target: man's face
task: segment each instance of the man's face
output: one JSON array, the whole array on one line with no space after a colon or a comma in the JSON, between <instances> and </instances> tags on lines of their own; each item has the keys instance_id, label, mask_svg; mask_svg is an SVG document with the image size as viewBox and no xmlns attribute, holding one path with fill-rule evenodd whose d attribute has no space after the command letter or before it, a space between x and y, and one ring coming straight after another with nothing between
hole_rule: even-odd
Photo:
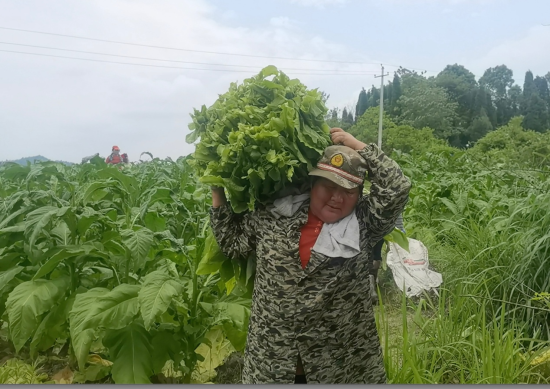
<instances>
[{"instance_id":1,"label":"man's face","mask_svg":"<svg viewBox=\"0 0 550 389\"><path fill-rule=\"evenodd\" d=\"M118 155L119 155L120 151L121 150L115 149L113 149L113 154Z\"/></svg>"},{"instance_id":2,"label":"man's face","mask_svg":"<svg viewBox=\"0 0 550 389\"><path fill-rule=\"evenodd\" d=\"M360 188L348 189L344 188L329 180L321 177L315 183L311 191L311 199L310 206L313 214L326 223L334 223L344 218L352 213L357 203L359 196Z\"/></svg>"}]
</instances>

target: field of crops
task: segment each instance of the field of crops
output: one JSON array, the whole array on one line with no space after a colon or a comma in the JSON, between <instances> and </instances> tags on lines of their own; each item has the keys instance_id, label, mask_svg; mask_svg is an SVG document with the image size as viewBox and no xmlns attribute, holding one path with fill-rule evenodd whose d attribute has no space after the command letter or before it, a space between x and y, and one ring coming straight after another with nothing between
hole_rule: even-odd
<instances>
[{"instance_id":1,"label":"field of crops","mask_svg":"<svg viewBox=\"0 0 550 389\"><path fill-rule=\"evenodd\" d=\"M237 360L245 345L254 262L252 257L233 266L221 256L208 232L209 188L198 183L186 159L159 160L120 167L108 166L98 157L87 164L70 166L49 162L25 166L6 164L0 167L0 275L1 353L0 382L40 382L167 383L236 382L216 372L230 354ZM376 314L390 383L525 383L546 382L550 377L550 353L546 354L550 332L549 259L550 237L550 171L544 167L531 169L516 163L498 164L491 160L456 150L412 156L395 151L393 156L414 183L405 217L408 236L422 240L430 250L430 262L445 277L439 299L432 295L416 300L404 299L392 283L390 271L381 273L381 300Z\"/></svg>"}]
</instances>

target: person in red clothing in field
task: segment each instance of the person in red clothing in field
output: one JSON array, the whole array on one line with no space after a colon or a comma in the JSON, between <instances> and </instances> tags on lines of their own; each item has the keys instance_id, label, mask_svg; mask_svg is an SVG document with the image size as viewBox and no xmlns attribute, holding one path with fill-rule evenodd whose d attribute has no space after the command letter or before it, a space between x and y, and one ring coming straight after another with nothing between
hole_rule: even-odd
<instances>
[{"instance_id":1,"label":"person in red clothing in field","mask_svg":"<svg viewBox=\"0 0 550 389\"><path fill-rule=\"evenodd\" d=\"M128 157L126 153L120 155L120 148L116 145L112 147L112 153L106 158L105 162L108 164L113 164L128 163Z\"/></svg>"}]
</instances>

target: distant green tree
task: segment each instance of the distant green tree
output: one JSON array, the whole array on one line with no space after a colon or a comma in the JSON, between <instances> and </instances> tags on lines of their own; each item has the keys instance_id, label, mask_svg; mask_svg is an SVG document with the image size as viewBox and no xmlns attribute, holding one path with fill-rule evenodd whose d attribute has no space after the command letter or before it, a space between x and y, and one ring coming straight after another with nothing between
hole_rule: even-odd
<instances>
[{"instance_id":1,"label":"distant green tree","mask_svg":"<svg viewBox=\"0 0 550 389\"><path fill-rule=\"evenodd\" d=\"M514 82L513 75L513 71L505 65L500 65L495 67L487 69L479 80L479 85L487 90L491 95L496 107L495 117L496 121L494 124L498 126L506 124L515 113L512 108L512 103L509 91L512 87ZM489 117L492 117L489 112Z\"/></svg>"},{"instance_id":2,"label":"distant green tree","mask_svg":"<svg viewBox=\"0 0 550 389\"><path fill-rule=\"evenodd\" d=\"M385 153L390 154L395 150L397 150L414 155L421 155L430 152L450 151L457 150L448 145L447 141L436 138L433 134L433 129L426 127L418 129L405 125L389 127L383 134L383 149Z\"/></svg>"},{"instance_id":3,"label":"distant green tree","mask_svg":"<svg viewBox=\"0 0 550 389\"><path fill-rule=\"evenodd\" d=\"M472 107L473 115L474 119L485 116L489 119L491 123L493 128L496 124L496 111L494 106L492 102L491 95L487 92L483 86L480 86L476 91L474 102ZM482 115L482 111L484 111L484 115Z\"/></svg>"},{"instance_id":4,"label":"distant green tree","mask_svg":"<svg viewBox=\"0 0 550 389\"><path fill-rule=\"evenodd\" d=\"M535 77L534 82L535 88L539 96L546 102L547 106L550 106L550 92L548 84L548 82L545 77L542 77L539 76Z\"/></svg>"},{"instance_id":5,"label":"distant green tree","mask_svg":"<svg viewBox=\"0 0 550 389\"><path fill-rule=\"evenodd\" d=\"M521 113L526 116L528 106L530 103L532 95L537 93L537 91L534 82L533 74L530 70L526 72L523 88L523 93L520 106Z\"/></svg>"},{"instance_id":6,"label":"distant green tree","mask_svg":"<svg viewBox=\"0 0 550 389\"><path fill-rule=\"evenodd\" d=\"M483 137L488 133L494 129L493 125L490 120L484 108L482 108L480 113L475 117L468 129L464 132L463 137L468 143L475 142Z\"/></svg>"},{"instance_id":7,"label":"distant green tree","mask_svg":"<svg viewBox=\"0 0 550 389\"><path fill-rule=\"evenodd\" d=\"M392 85L391 80L389 83L384 86L384 105L385 109L389 109L391 107L392 95Z\"/></svg>"},{"instance_id":8,"label":"distant green tree","mask_svg":"<svg viewBox=\"0 0 550 389\"><path fill-rule=\"evenodd\" d=\"M402 95L401 80L398 74L394 72L394 77L392 83L392 96L391 103L392 111L394 111L397 106L397 102L401 96Z\"/></svg>"},{"instance_id":9,"label":"distant green tree","mask_svg":"<svg viewBox=\"0 0 550 389\"><path fill-rule=\"evenodd\" d=\"M342 124L340 119L338 116L339 112L339 108L337 108L330 109L325 118L326 123L332 128L333 127L342 127Z\"/></svg>"},{"instance_id":10,"label":"distant green tree","mask_svg":"<svg viewBox=\"0 0 550 389\"><path fill-rule=\"evenodd\" d=\"M418 82L406 88L398 102L400 112L399 121L403 124L409 125L418 129L426 127L433 128L435 137L442 139L450 139L454 136L458 135L454 124L456 120L456 111L459 103L451 101L446 91L430 82L426 80L423 82Z\"/></svg>"},{"instance_id":11,"label":"distant green tree","mask_svg":"<svg viewBox=\"0 0 550 389\"><path fill-rule=\"evenodd\" d=\"M337 125L332 125L332 127L339 127L347 131L353 124L353 115L350 111L348 114L348 109L349 108L345 107L342 112L342 115Z\"/></svg>"},{"instance_id":12,"label":"distant green tree","mask_svg":"<svg viewBox=\"0 0 550 389\"><path fill-rule=\"evenodd\" d=\"M346 107L345 107L342 112L342 122L347 121L348 117L348 112Z\"/></svg>"},{"instance_id":13,"label":"distant green tree","mask_svg":"<svg viewBox=\"0 0 550 389\"><path fill-rule=\"evenodd\" d=\"M374 86L373 85L370 91L370 95L369 104L368 102L369 107L375 107L379 105L380 95L380 91Z\"/></svg>"},{"instance_id":14,"label":"distant green tree","mask_svg":"<svg viewBox=\"0 0 550 389\"><path fill-rule=\"evenodd\" d=\"M348 115L346 121L350 126L354 124L354 119L353 114L350 109L350 111L348 111Z\"/></svg>"},{"instance_id":15,"label":"distant green tree","mask_svg":"<svg viewBox=\"0 0 550 389\"><path fill-rule=\"evenodd\" d=\"M520 113L520 109L522 97L522 91L521 87L517 85L513 85L509 90L508 93L509 97L510 111L513 116L518 116Z\"/></svg>"},{"instance_id":16,"label":"distant green tree","mask_svg":"<svg viewBox=\"0 0 550 389\"><path fill-rule=\"evenodd\" d=\"M363 87L361 91L359 94L358 101L356 107L356 113L355 115L356 119L362 115L368 108L368 97L365 89Z\"/></svg>"},{"instance_id":17,"label":"distant green tree","mask_svg":"<svg viewBox=\"0 0 550 389\"><path fill-rule=\"evenodd\" d=\"M447 65L444 70L437 75L436 80L436 85L445 89L449 95L452 101L458 103L458 107L457 111L459 123L459 127L466 128L470 125L473 118L472 107L477 90L477 82L473 73L461 65L456 64L452 65Z\"/></svg>"},{"instance_id":18,"label":"distant green tree","mask_svg":"<svg viewBox=\"0 0 550 389\"><path fill-rule=\"evenodd\" d=\"M370 107L363 115L358 118L356 123L347 131L363 142L368 143L377 143L379 122L379 107ZM385 112L383 115L383 139L387 130L396 126L396 125Z\"/></svg>"},{"instance_id":19,"label":"distant green tree","mask_svg":"<svg viewBox=\"0 0 550 389\"><path fill-rule=\"evenodd\" d=\"M520 116L512 118L508 124L488 133L486 136L478 141L473 148L467 151L477 158L488 157L495 161L508 162L514 162L530 168L535 167L550 166L550 132L542 134L531 131L525 131L522 127L523 118Z\"/></svg>"},{"instance_id":20,"label":"distant green tree","mask_svg":"<svg viewBox=\"0 0 550 389\"><path fill-rule=\"evenodd\" d=\"M527 105L522 123L523 128L528 130L532 130L540 133L548 131L549 127L549 120L548 107L546 103L537 93L533 93Z\"/></svg>"},{"instance_id":21,"label":"distant green tree","mask_svg":"<svg viewBox=\"0 0 550 389\"><path fill-rule=\"evenodd\" d=\"M479 84L487 89L496 100L501 99L505 99L508 91L512 86L514 82L513 75L513 71L505 65L500 65L495 67L489 68L485 71L483 75L479 80Z\"/></svg>"}]
</instances>

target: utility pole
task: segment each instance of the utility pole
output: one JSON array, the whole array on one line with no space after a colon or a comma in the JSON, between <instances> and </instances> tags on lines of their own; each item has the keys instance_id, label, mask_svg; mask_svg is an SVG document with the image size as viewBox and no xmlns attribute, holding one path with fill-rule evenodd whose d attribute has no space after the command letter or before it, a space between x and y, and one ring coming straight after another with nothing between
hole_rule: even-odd
<instances>
[{"instance_id":1,"label":"utility pole","mask_svg":"<svg viewBox=\"0 0 550 389\"><path fill-rule=\"evenodd\" d=\"M383 113L384 91L384 76L386 76L390 74L388 73L384 74L384 67L382 63L381 66L381 74L380 76L376 75L374 77L376 78L381 77L381 81L380 102L379 127L378 136L378 146L381 150L382 144L382 137L383 117Z\"/></svg>"}]
</instances>

